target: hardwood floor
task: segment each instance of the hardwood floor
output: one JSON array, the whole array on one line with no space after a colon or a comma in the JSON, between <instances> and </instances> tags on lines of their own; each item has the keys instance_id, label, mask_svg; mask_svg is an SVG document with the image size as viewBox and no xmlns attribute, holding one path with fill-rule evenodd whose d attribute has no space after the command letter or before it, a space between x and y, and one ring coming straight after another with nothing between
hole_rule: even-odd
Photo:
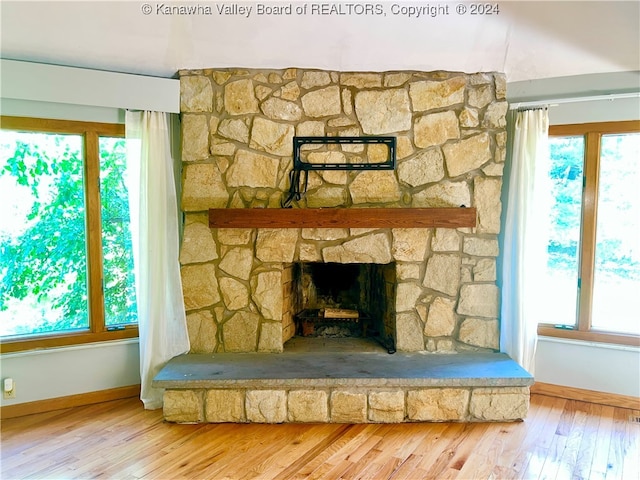
<instances>
[{"instance_id":1,"label":"hardwood floor","mask_svg":"<svg viewBox=\"0 0 640 480\"><path fill-rule=\"evenodd\" d=\"M160 411L144 411L137 399L129 399L5 420L2 425L0 477L4 480L32 478L175 479L395 479L636 479L640 478L640 424L632 421L640 411L617 408L532 394L530 413L526 421L518 423L355 425L322 424L312 425L209 424L191 425L166 424Z\"/></svg>"}]
</instances>

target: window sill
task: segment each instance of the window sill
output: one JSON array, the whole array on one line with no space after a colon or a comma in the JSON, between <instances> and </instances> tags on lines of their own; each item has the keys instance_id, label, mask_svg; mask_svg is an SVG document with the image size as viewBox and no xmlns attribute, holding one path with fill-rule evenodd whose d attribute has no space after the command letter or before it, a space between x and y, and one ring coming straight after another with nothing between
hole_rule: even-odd
<instances>
[{"instance_id":1,"label":"window sill","mask_svg":"<svg viewBox=\"0 0 640 480\"><path fill-rule=\"evenodd\" d=\"M30 350L54 348L83 344L125 339L130 338L134 338L139 336L138 327L134 326L120 330L100 332L97 333L84 331L71 333L57 334L42 336L33 336L26 338L4 340L0 342L0 354Z\"/></svg>"},{"instance_id":2,"label":"window sill","mask_svg":"<svg viewBox=\"0 0 640 480\"><path fill-rule=\"evenodd\" d=\"M585 341L625 345L632 346L640 346L640 336L634 335L594 331L585 331L561 329L548 325L539 325L537 331L538 335L543 336Z\"/></svg>"}]
</instances>

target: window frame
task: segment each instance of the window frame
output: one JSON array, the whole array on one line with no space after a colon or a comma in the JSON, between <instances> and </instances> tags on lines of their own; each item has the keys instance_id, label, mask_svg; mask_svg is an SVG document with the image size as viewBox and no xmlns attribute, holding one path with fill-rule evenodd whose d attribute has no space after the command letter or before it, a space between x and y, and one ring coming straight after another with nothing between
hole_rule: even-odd
<instances>
[{"instance_id":1,"label":"window frame","mask_svg":"<svg viewBox=\"0 0 640 480\"><path fill-rule=\"evenodd\" d=\"M576 325L574 329L558 328L552 324L538 323L538 335L586 341L636 346L640 346L640 335L620 333L593 329L591 325L595 262L597 213L601 140L603 135L610 134L640 133L640 120L604 122L577 124L557 125L549 126L549 136L583 136L585 141L580 244L579 252L578 291L578 309Z\"/></svg>"},{"instance_id":2,"label":"window frame","mask_svg":"<svg viewBox=\"0 0 640 480\"><path fill-rule=\"evenodd\" d=\"M125 124L104 123L24 117L0 116L0 129L41 133L82 135L83 139L84 158L83 169L85 186L84 191L86 210L86 221L87 248L89 328L65 332L43 333L0 338L0 353L6 353L37 349L42 349L125 339L139 337L138 324L123 325L114 330L106 326L105 321L103 281L103 258L101 228L100 171L99 137L125 137Z\"/></svg>"}]
</instances>

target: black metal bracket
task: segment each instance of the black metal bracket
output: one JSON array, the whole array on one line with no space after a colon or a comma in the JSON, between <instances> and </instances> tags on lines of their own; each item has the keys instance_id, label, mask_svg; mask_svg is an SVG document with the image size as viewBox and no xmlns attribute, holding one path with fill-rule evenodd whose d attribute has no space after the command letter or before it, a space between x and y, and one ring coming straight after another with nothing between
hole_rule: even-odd
<instances>
[{"instance_id":1,"label":"black metal bracket","mask_svg":"<svg viewBox=\"0 0 640 480\"><path fill-rule=\"evenodd\" d=\"M389 136L353 137L343 137L293 137L293 148L294 170L391 170L395 169L396 157L396 138ZM376 163L356 162L358 163L310 163L304 162L301 158L301 146L310 144L376 144L387 145L389 154L388 157L384 162Z\"/></svg>"},{"instance_id":2,"label":"black metal bracket","mask_svg":"<svg viewBox=\"0 0 640 480\"><path fill-rule=\"evenodd\" d=\"M348 170L353 171L376 170L394 170L396 163L396 138L389 136L380 136L358 137L349 136L341 137L321 137L293 136L293 170L289 173L290 185L289 194L281 203L282 208L289 208L294 200L299 200L306 194L308 179L308 172L312 170ZM319 145L328 144L348 145L379 144L386 145L388 149L388 155L386 161L375 163L358 162L350 163L311 163L303 161L301 153L303 145ZM302 189L300 185L302 171L305 172Z\"/></svg>"}]
</instances>

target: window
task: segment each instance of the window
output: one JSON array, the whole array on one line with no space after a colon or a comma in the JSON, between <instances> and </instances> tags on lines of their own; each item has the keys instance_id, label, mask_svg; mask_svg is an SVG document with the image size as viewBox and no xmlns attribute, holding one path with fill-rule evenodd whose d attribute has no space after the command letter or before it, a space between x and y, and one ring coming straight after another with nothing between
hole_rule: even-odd
<instances>
[{"instance_id":1,"label":"window","mask_svg":"<svg viewBox=\"0 0 640 480\"><path fill-rule=\"evenodd\" d=\"M640 339L640 223L640 121L554 126L549 129L550 150L549 162L546 166L546 183L543 189L547 196L540 206L548 211L546 274L542 294L548 301L542 302L543 318L538 330L541 335L560 336L579 339L639 345Z\"/></svg>"},{"instance_id":2,"label":"window","mask_svg":"<svg viewBox=\"0 0 640 480\"><path fill-rule=\"evenodd\" d=\"M124 125L2 117L0 135L0 203L4 212L0 224L0 336L2 352L67 345L138 336L126 172Z\"/></svg>"}]
</instances>

